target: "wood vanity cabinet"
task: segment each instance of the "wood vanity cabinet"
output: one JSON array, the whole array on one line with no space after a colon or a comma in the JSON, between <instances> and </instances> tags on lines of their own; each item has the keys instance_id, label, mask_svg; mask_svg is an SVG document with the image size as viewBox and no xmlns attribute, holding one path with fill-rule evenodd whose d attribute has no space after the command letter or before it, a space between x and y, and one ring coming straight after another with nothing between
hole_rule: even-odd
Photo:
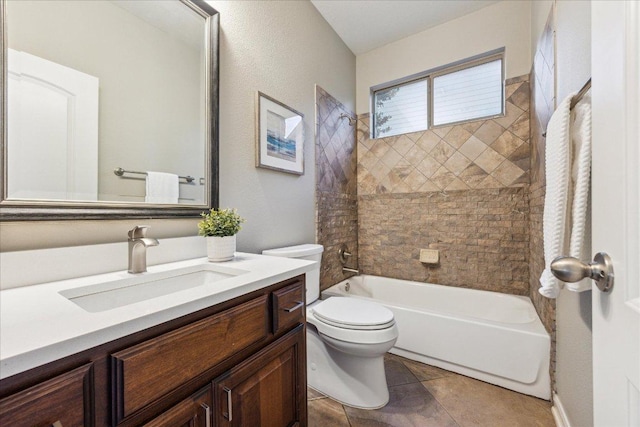
<instances>
[{"instance_id":1,"label":"wood vanity cabinet","mask_svg":"<svg viewBox=\"0 0 640 427\"><path fill-rule=\"evenodd\" d=\"M57 427L98 426L128 427L141 425L154 427L267 426L306 426L306 363L304 289L304 275L302 275L102 345L0 381L0 426L53 426Z\"/></svg>"}]
</instances>

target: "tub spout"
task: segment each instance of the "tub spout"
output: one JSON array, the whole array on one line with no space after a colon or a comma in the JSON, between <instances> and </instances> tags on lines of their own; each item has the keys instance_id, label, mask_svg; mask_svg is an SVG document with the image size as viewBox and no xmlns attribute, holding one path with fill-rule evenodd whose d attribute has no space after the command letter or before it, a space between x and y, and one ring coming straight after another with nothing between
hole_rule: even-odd
<instances>
[{"instance_id":1,"label":"tub spout","mask_svg":"<svg viewBox=\"0 0 640 427\"><path fill-rule=\"evenodd\" d=\"M359 274L359 270L355 269L348 268L346 267L342 267L342 269L343 273L347 272L352 273Z\"/></svg>"}]
</instances>

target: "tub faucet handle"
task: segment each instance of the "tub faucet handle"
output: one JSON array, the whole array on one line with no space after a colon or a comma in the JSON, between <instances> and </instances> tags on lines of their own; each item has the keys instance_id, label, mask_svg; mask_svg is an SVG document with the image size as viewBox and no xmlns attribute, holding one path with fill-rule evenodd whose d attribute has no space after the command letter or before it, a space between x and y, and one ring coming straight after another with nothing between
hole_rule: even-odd
<instances>
[{"instance_id":1,"label":"tub faucet handle","mask_svg":"<svg viewBox=\"0 0 640 427\"><path fill-rule=\"evenodd\" d=\"M349 250L347 246L343 244L338 251L338 254L341 262L343 266L346 266L348 260L347 259L352 256L352 254Z\"/></svg>"}]
</instances>

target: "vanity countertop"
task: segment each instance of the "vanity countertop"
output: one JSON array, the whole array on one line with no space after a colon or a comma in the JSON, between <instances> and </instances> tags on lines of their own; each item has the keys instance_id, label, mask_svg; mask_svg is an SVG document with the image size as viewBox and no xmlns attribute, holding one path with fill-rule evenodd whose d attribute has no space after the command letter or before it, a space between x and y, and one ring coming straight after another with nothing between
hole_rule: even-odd
<instances>
[{"instance_id":1,"label":"vanity countertop","mask_svg":"<svg viewBox=\"0 0 640 427\"><path fill-rule=\"evenodd\" d=\"M0 380L27 370L165 322L234 298L310 271L315 267L316 262L243 253L236 253L234 260L223 263L215 263L223 267L247 272L221 281L203 285L100 312L87 312L59 293L107 281L132 278L132 274L122 271L4 290L0 291ZM206 257L148 267L148 274L159 273L208 263Z\"/></svg>"}]
</instances>

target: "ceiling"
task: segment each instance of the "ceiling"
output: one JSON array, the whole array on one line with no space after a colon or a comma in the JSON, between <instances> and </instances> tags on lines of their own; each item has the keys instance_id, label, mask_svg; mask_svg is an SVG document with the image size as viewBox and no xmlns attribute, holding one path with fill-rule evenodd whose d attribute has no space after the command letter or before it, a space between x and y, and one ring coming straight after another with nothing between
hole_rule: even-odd
<instances>
[{"instance_id":1,"label":"ceiling","mask_svg":"<svg viewBox=\"0 0 640 427\"><path fill-rule=\"evenodd\" d=\"M497 2L499 0L339 0L311 0L312 3L355 55L361 54L451 20L473 12Z\"/></svg>"}]
</instances>

